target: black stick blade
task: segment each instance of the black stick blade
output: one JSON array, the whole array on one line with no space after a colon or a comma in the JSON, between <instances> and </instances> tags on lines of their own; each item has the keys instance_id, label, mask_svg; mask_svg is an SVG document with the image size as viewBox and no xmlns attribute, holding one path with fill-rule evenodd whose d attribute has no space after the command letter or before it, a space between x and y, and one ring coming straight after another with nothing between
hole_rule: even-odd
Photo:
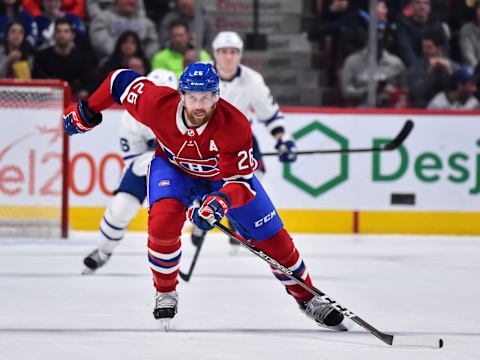
<instances>
[{"instance_id":1,"label":"black stick blade","mask_svg":"<svg viewBox=\"0 0 480 360\"><path fill-rule=\"evenodd\" d=\"M179 271L179 277L186 282L188 282L190 278L191 273L187 274L186 274L181 271Z\"/></svg>"},{"instance_id":2,"label":"black stick blade","mask_svg":"<svg viewBox=\"0 0 480 360\"><path fill-rule=\"evenodd\" d=\"M409 135L413 129L414 125L413 121L409 119L410 120L407 120L404 126L398 135L390 142L385 145L382 149L383 150L389 151L397 149L404 141Z\"/></svg>"},{"instance_id":3,"label":"black stick blade","mask_svg":"<svg viewBox=\"0 0 480 360\"><path fill-rule=\"evenodd\" d=\"M205 239L205 232L204 234L200 239L197 245L190 267L187 273L183 273L180 269L179 272L179 277L187 283L190 279L192 275L194 269L203 244Z\"/></svg>"}]
</instances>

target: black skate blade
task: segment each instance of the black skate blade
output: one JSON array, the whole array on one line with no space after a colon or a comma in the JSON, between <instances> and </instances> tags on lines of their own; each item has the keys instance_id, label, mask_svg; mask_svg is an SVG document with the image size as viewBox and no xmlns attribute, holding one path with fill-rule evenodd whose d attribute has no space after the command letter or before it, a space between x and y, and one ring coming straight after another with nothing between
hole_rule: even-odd
<instances>
[{"instance_id":1,"label":"black skate blade","mask_svg":"<svg viewBox=\"0 0 480 360\"><path fill-rule=\"evenodd\" d=\"M153 312L154 317L158 320L167 319L172 319L175 315L176 313L176 309L172 308L161 308L159 309L155 309Z\"/></svg>"},{"instance_id":2,"label":"black skate blade","mask_svg":"<svg viewBox=\"0 0 480 360\"><path fill-rule=\"evenodd\" d=\"M324 322L322 322L316 321L318 325L336 331L348 331L348 329L345 325L345 316L341 313L335 310L334 310L327 316Z\"/></svg>"},{"instance_id":3,"label":"black skate blade","mask_svg":"<svg viewBox=\"0 0 480 360\"><path fill-rule=\"evenodd\" d=\"M86 258L85 258L83 262L85 266L93 271L94 271L99 267L97 263L92 259L88 257Z\"/></svg>"},{"instance_id":4,"label":"black skate blade","mask_svg":"<svg viewBox=\"0 0 480 360\"><path fill-rule=\"evenodd\" d=\"M336 310L332 310L329 315L324 319L323 323L327 326L333 327L341 324L345 318L344 315Z\"/></svg>"},{"instance_id":5,"label":"black skate blade","mask_svg":"<svg viewBox=\"0 0 480 360\"><path fill-rule=\"evenodd\" d=\"M352 326L348 326L343 322L339 324L331 326L318 322L316 322L318 326L320 326L328 329L334 331L348 331L351 327Z\"/></svg>"},{"instance_id":6,"label":"black skate blade","mask_svg":"<svg viewBox=\"0 0 480 360\"><path fill-rule=\"evenodd\" d=\"M328 316L326 320L330 320L329 321L334 324L328 325L328 324L316 321L317 325L321 326L328 329L335 331L346 331L350 330L353 326L354 325L353 321L352 321L344 316L344 315L336 311L334 312Z\"/></svg>"}]
</instances>

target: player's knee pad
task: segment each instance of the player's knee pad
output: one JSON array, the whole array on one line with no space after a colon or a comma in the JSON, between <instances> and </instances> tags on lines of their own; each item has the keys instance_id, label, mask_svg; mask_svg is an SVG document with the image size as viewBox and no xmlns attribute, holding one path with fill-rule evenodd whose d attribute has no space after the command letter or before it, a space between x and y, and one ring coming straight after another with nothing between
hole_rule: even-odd
<instances>
[{"instance_id":1,"label":"player's knee pad","mask_svg":"<svg viewBox=\"0 0 480 360\"><path fill-rule=\"evenodd\" d=\"M178 200L171 198L166 198L158 201L153 204L149 211L148 226L149 237L159 239L174 239L180 237L182 228L186 218L184 205Z\"/></svg>"},{"instance_id":2,"label":"player's knee pad","mask_svg":"<svg viewBox=\"0 0 480 360\"><path fill-rule=\"evenodd\" d=\"M108 207L105 216L107 222L116 227L123 228L127 226L135 216L142 205L136 197L128 193L122 192L118 192L112 199Z\"/></svg>"}]
</instances>

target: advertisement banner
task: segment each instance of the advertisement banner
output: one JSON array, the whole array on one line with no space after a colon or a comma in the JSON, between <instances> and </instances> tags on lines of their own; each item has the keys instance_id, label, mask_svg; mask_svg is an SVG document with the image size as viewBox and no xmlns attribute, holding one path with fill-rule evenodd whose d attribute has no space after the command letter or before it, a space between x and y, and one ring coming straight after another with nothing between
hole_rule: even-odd
<instances>
[{"instance_id":1,"label":"advertisement banner","mask_svg":"<svg viewBox=\"0 0 480 360\"><path fill-rule=\"evenodd\" d=\"M60 112L53 108L34 109L30 108L0 108L0 116L3 129L0 133L0 206L6 211L6 207L14 208L18 206L39 207L61 207L61 200L62 180L61 182L63 136L60 121ZM0 217L6 214L2 212ZM58 119L56 122L51 119Z\"/></svg>"},{"instance_id":2,"label":"advertisement banner","mask_svg":"<svg viewBox=\"0 0 480 360\"><path fill-rule=\"evenodd\" d=\"M408 118L413 119L415 127L400 149L389 152L377 152L354 154L308 155L301 156L295 164L284 166L275 161L269 160L266 181L270 193L280 208L326 209L443 211L480 211L479 195L480 191L479 172L479 135L480 126L477 116L459 115L454 116L418 115L327 114L288 114L288 127L296 141L299 150L352 148L365 148L383 145L396 136ZM268 134L261 134L266 144L269 139ZM263 129L258 128L255 133L260 134Z\"/></svg>"},{"instance_id":3,"label":"advertisement banner","mask_svg":"<svg viewBox=\"0 0 480 360\"><path fill-rule=\"evenodd\" d=\"M479 211L480 177L480 125L477 115L394 114L345 113L335 114L288 112L286 126L296 140L298 150L361 148L381 146L396 136L408 118L413 120L415 124L413 131L400 148L390 152L377 152L353 154L301 155L295 163L288 165L281 164L276 157L265 158L266 173L264 184L277 207L281 209L352 210L443 211ZM122 160L118 135L118 127L121 110L105 111L103 124L89 133L72 137L70 154L71 170L71 193L70 202L72 206L104 206L120 177ZM263 152L274 151L274 140L262 124L253 124L254 130Z\"/></svg>"}]
</instances>

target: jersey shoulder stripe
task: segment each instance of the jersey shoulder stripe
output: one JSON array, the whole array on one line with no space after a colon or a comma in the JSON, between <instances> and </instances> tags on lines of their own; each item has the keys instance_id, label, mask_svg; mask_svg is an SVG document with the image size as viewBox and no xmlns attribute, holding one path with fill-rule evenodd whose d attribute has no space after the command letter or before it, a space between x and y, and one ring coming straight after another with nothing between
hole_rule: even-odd
<instances>
[{"instance_id":1,"label":"jersey shoulder stripe","mask_svg":"<svg viewBox=\"0 0 480 360\"><path fill-rule=\"evenodd\" d=\"M113 98L117 103L121 105L124 98L128 92L133 83L137 81L146 79L146 77L142 76L134 71L126 69L122 69L116 71L112 74L111 81L110 91Z\"/></svg>"}]
</instances>

